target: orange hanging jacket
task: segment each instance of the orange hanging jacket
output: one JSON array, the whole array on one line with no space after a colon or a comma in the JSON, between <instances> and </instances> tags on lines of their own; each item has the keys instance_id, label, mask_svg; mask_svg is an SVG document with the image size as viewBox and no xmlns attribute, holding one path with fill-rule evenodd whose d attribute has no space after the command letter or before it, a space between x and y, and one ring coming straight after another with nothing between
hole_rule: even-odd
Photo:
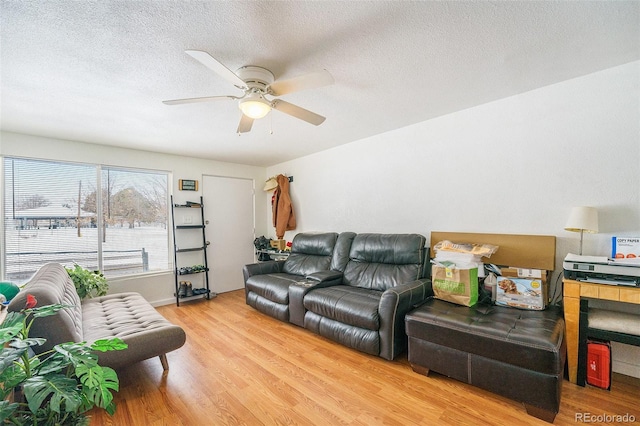
<instances>
[{"instance_id":1,"label":"orange hanging jacket","mask_svg":"<svg viewBox=\"0 0 640 426\"><path fill-rule=\"evenodd\" d=\"M296 229L296 221L294 212L289 193L289 181L287 177L281 174L276 177L278 185L274 192L272 201L273 225L275 227L277 239L282 239L284 235L285 231Z\"/></svg>"}]
</instances>

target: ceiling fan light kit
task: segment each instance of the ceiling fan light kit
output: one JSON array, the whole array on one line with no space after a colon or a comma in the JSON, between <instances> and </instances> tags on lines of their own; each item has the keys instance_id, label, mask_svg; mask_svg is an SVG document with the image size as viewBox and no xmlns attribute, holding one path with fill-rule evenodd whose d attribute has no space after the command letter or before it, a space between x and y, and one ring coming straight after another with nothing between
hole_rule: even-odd
<instances>
[{"instance_id":1,"label":"ceiling fan light kit","mask_svg":"<svg viewBox=\"0 0 640 426\"><path fill-rule=\"evenodd\" d=\"M244 91L244 95L239 97L230 95L193 98L162 101L168 105L175 105L226 99L238 100L238 105L242 113L237 132L242 133L250 131L254 120L262 118L274 109L317 126L325 121L325 117L280 99L269 100L264 97L265 95L278 96L302 90L326 86L334 83L334 79L329 72L325 70L300 76L286 80L276 81L273 73L264 68L256 66L244 66L238 69L235 73L204 51L192 50L187 50L186 53L231 83L236 87Z\"/></svg>"},{"instance_id":2,"label":"ceiling fan light kit","mask_svg":"<svg viewBox=\"0 0 640 426\"><path fill-rule=\"evenodd\" d=\"M243 114L249 117L254 119L258 119L262 118L268 114L271 110L271 104L265 99L261 96L252 94L244 98L239 101L239 107Z\"/></svg>"}]
</instances>

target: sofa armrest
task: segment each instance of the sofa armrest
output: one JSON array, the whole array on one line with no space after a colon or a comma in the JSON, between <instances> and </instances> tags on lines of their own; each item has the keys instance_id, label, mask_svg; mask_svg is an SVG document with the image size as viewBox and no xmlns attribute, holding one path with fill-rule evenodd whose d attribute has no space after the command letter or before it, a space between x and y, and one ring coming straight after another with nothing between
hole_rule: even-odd
<instances>
[{"instance_id":1,"label":"sofa armrest","mask_svg":"<svg viewBox=\"0 0 640 426\"><path fill-rule=\"evenodd\" d=\"M325 286L332 285L337 285L342 283L343 272L332 270L324 270L326 271L321 271L310 274L306 276L306 280L318 281L316 282L326 284Z\"/></svg>"},{"instance_id":2,"label":"sofa armrest","mask_svg":"<svg viewBox=\"0 0 640 426\"><path fill-rule=\"evenodd\" d=\"M381 298L379 307L380 323L380 356L386 359L392 360L407 347L407 339L404 321L406 314L417 306L421 304L429 297L433 295L431 280L426 278L422 278L412 282L399 285L384 291Z\"/></svg>"},{"instance_id":3,"label":"sofa armrest","mask_svg":"<svg viewBox=\"0 0 640 426\"><path fill-rule=\"evenodd\" d=\"M249 277L256 275L260 275L274 273L278 273L282 272L284 262L280 261L267 261L251 264L245 265L243 268L243 273L245 284Z\"/></svg>"}]
</instances>

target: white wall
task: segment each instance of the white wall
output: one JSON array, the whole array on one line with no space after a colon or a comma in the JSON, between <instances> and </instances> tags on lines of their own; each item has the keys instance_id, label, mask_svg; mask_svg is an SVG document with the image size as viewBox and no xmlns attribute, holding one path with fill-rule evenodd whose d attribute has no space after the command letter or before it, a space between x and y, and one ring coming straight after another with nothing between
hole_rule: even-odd
<instances>
[{"instance_id":1,"label":"white wall","mask_svg":"<svg viewBox=\"0 0 640 426\"><path fill-rule=\"evenodd\" d=\"M639 236L640 227L640 61L621 66L410 126L265 169L255 167L8 133L0 133L0 155L9 155L165 170L173 172L175 201L189 198L176 190L178 178L201 180L204 174L254 179L256 188L256 235L275 237L271 224L270 199L261 189L265 178L282 172L294 177L291 191L298 222L297 229L284 235L289 240L298 232L316 230L368 232L418 232L428 237L432 230L557 235L557 271L562 271L561 262L567 252L578 252L579 234L563 231L571 206L590 205L599 208L601 234L585 235L585 254L608 255L610 235ZM111 283L112 291L138 290L154 304L171 303L173 290L173 275L169 272L144 278L120 279ZM622 372L640 377L639 349L629 346Z\"/></svg>"},{"instance_id":2,"label":"white wall","mask_svg":"<svg viewBox=\"0 0 640 426\"><path fill-rule=\"evenodd\" d=\"M87 163L167 171L171 173L173 181L172 192L176 202L183 203L187 200L195 201L202 193L202 175L209 175L246 178L253 180L256 194L256 235L263 235L268 231L266 218L267 214L266 194L262 190L266 175L265 168L213 161L189 157L185 157L119 148L5 132L0 134L0 155ZM125 278L109 279L110 293L126 291L138 291L154 305L175 303L174 292L174 278L172 270L157 274ZM196 192L184 192L178 190L178 179L194 179L200 182L200 190Z\"/></svg>"},{"instance_id":3,"label":"white wall","mask_svg":"<svg viewBox=\"0 0 640 426\"><path fill-rule=\"evenodd\" d=\"M562 269L562 260L568 252L578 253L579 234L563 231L571 207L585 205L596 207L599 211L600 234L585 234L584 254L609 255L611 235L640 236L640 62L634 62L399 129L267 168L267 175L285 173L294 177L291 192L298 223L297 229L284 235L290 241L296 232L321 230L367 232L417 232L429 237L431 231L449 231L556 235L557 241L556 280ZM640 377L639 350L635 355L631 374Z\"/></svg>"}]
</instances>

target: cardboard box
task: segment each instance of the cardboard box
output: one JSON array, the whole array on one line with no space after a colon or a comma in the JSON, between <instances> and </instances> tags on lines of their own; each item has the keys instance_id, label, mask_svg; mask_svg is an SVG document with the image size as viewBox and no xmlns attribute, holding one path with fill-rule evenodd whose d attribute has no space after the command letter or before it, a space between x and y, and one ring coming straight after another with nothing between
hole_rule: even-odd
<instances>
[{"instance_id":1,"label":"cardboard box","mask_svg":"<svg viewBox=\"0 0 640 426\"><path fill-rule=\"evenodd\" d=\"M540 279L546 282L547 278L547 271L542 270L538 269L532 269L513 267L501 267L500 270L502 276L508 276L508 277Z\"/></svg>"},{"instance_id":2,"label":"cardboard box","mask_svg":"<svg viewBox=\"0 0 640 426\"><path fill-rule=\"evenodd\" d=\"M536 269L525 268L511 267L502 267L501 272L502 276L519 278L524 279L540 279L542 282L544 306L546 307L549 301L549 287L547 279L550 275L550 272L544 270Z\"/></svg>"},{"instance_id":3,"label":"cardboard box","mask_svg":"<svg viewBox=\"0 0 640 426\"><path fill-rule=\"evenodd\" d=\"M505 276L497 276L496 300L496 304L500 305L532 310L544 310L546 306L546 300L545 291L542 279L536 278L517 278Z\"/></svg>"},{"instance_id":4,"label":"cardboard box","mask_svg":"<svg viewBox=\"0 0 640 426\"><path fill-rule=\"evenodd\" d=\"M270 245L271 247L276 249L277 250L285 250L286 246L286 240L282 239L278 240L270 240Z\"/></svg>"},{"instance_id":5,"label":"cardboard box","mask_svg":"<svg viewBox=\"0 0 640 426\"><path fill-rule=\"evenodd\" d=\"M432 265L432 286L435 298L466 306L474 306L478 300L478 268L463 269L452 267L448 267Z\"/></svg>"},{"instance_id":6,"label":"cardboard box","mask_svg":"<svg viewBox=\"0 0 640 426\"><path fill-rule=\"evenodd\" d=\"M640 237L612 237L612 253L611 258L615 259L632 258L640 258Z\"/></svg>"}]
</instances>

